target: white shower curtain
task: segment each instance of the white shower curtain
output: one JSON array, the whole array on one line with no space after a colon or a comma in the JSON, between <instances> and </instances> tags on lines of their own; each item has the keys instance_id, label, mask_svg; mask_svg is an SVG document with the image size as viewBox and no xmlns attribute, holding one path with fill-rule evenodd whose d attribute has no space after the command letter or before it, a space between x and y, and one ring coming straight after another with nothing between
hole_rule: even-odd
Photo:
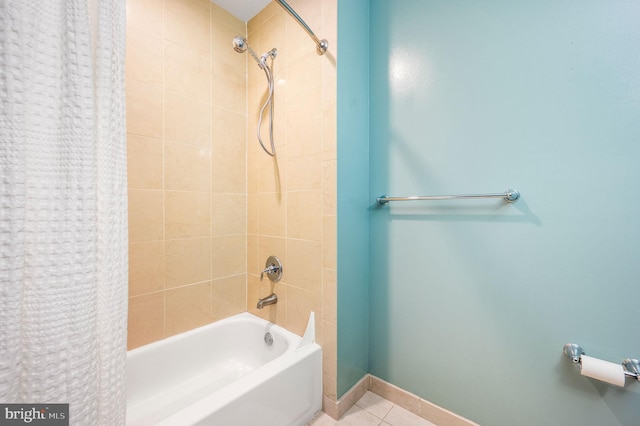
<instances>
[{"instance_id":1,"label":"white shower curtain","mask_svg":"<svg viewBox=\"0 0 640 426\"><path fill-rule=\"evenodd\" d=\"M0 0L0 388L0 403L69 403L71 425L121 425L125 423L125 382L127 295L127 267L126 141L125 136L124 90L125 4L117 0Z\"/></svg>"}]
</instances>

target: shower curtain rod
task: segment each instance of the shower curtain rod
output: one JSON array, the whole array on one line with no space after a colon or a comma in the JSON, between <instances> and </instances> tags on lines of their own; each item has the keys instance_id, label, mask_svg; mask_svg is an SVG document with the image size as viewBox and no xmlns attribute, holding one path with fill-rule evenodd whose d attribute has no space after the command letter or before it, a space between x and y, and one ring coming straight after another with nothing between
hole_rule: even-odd
<instances>
[{"instance_id":1,"label":"shower curtain rod","mask_svg":"<svg viewBox=\"0 0 640 426\"><path fill-rule=\"evenodd\" d=\"M304 21L290 6L286 1L282 0L276 0L277 3L290 14L293 18L297 20L299 24L303 27L316 44L317 48L316 48L318 55L323 55L328 48L328 41L325 39L319 40L317 36L314 33Z\"/></svg>"}]
</instances>

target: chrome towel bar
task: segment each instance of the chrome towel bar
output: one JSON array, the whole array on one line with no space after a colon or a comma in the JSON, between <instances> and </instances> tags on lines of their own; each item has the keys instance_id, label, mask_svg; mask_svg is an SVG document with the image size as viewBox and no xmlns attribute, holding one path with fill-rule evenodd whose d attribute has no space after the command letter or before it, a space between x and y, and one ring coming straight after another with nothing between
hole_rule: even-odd
<instances>
[{"instance_id":1,"label":"chrome towel bar","mask_svg":"<svg viewBox=\"0 0 640 426\"><path fill-rule=\"evenodd\" d=\"M376 200L381 206L391 201L431 201L444 200L467 199L501 198L510 203L517 201L520 197L520 193L516 190L512 189L507 189L504 193L485 194L453 195L420 196L396 197L391 197L384 195L377 197Z\"/></svg>"}]
</instances>

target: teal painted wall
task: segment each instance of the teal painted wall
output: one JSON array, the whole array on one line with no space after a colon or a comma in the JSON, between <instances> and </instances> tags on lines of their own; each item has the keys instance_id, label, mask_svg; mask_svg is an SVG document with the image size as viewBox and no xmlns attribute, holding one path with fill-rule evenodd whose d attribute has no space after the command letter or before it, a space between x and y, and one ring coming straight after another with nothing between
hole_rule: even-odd
<instances>
[{"instance_id":1,"label":"teal painted wall","mask_svg":"<svg viewBox=\"0 0 640 426\"><path fill-rule=\"evenodd\" d=\"M629 381L625 390L587 379L561 354L564 343L580 343L589 355L615 362L640 355L640 302L640 81L640 2L615 0L554 1L371 0L370 23L370 204L377 195L416 195L497 192L516 187L523 198L512 206L498 200L396 204L371 210L370 361L371 373L483 425L640 425L640 384Z\"/></svg>"},{"instance_id":2,"label":"teal painted wall","mask_svg":"<svg viewBox=\"0 0 640 426\"><path fill-rule=\"evenodd\" d=\"M367 43L369 32L369 2L365 0L338 1L338 51L339 59L337 63L337 133L338 147L337 176L338 180L337 193L338 202L337 219L338 290L337 393L339 397L365 375L369 369L369 211L369 159L368 155L369 133L369 60Z\"/></svg>"}]
</instances>

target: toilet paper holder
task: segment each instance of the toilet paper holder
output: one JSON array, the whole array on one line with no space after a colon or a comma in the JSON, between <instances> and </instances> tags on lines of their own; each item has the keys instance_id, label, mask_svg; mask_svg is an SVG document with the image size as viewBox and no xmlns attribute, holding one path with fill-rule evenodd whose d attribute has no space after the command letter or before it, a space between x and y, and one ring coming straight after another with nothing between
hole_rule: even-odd
<instances>
[{"instance_id":1,"label":"toilet paper holder","mask_svg":"<svg viewBox=\"0 0 640 426\"><path fill-rule=\"evenodd\" d=\"M640 382L640 362L636 359L628 359L623 360L622 364L625 376L634 378ZM563 351L564 354L571 359L572 363L577 364L581 363L581 356L585 354L584 350L578 345L572 343L564 344Z\"/></svg>"}]
</instances>

